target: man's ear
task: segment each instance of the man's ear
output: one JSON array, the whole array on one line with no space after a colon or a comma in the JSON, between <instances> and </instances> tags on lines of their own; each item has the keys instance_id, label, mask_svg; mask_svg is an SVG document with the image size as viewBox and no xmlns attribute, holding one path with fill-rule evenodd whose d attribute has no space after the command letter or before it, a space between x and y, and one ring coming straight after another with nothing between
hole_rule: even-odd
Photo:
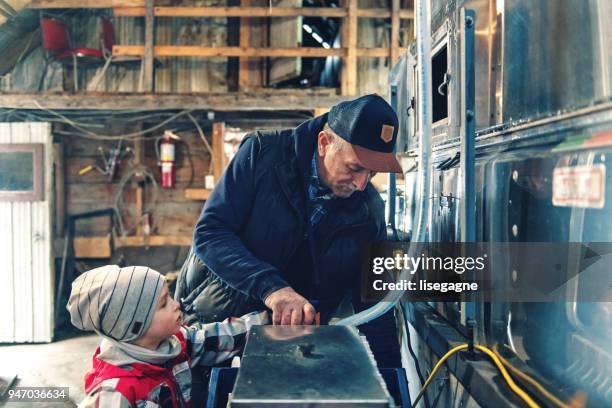
<instances>
[{"instance_id":1,"label":"man's ear","mask_svg":"<svg viewBox=\"0 0 612 408\"><path fill-rule=\"evenodd\" d=\"M318 135L318 142L317 147L319 156L323 157L324 156L327 149L331 142L330 138L329 137L326 132L322 131L320 131Z\"/></svg>"}]
</instances>

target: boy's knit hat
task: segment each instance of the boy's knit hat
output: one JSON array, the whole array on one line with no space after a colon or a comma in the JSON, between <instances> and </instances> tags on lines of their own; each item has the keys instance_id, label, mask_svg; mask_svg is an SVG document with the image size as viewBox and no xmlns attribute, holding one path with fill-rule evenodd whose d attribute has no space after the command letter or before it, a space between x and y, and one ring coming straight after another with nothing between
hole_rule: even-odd
<instances>
[{"instance_id":1,"label":"boy's knit hat","mask_svg":"<svg viewBox=\"0 0 612 408\"><path fill-rule=\"evenodd\" d=\"M136 340L146 332L154 316L164 283L164 277L158 272L147 267L135 266L120 268L116 265L108 265L85 272L72 283L72 288L67 307L71 317L72 324L81 330L92 330L103 336L109 337L118 341L130 342Z\"/></svg>"}]
</instances>

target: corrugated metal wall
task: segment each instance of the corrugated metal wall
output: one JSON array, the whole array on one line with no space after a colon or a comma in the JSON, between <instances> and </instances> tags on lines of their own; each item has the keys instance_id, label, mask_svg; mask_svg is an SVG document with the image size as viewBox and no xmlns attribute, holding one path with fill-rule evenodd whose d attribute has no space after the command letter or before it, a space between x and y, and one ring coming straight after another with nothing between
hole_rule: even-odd
<instances>
[{"instance_id":1,"label":"corrugated metal wall","mask_svg":"<svg viewBox=\"0 0 612 408\"><path fill-rule=\"evenodd\" d=\"M53 286L51 211L53 198L52 183L52 147L51 128L48 123L0 123L0 143L44 143L44 201L34 202L0 202L0 342L50 342L53 334Z\"/></svg>"}]
</instances>

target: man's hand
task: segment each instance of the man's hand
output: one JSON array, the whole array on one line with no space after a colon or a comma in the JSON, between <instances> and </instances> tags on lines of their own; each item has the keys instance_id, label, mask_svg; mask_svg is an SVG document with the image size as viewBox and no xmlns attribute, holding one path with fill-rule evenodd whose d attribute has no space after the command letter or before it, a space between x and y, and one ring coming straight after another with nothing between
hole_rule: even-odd
<instances>
[{"instance_id":1,"label":"man's hand","mask_svg":"<svg viewBox=\"0 0 612 408\"><path fill-rule=\"evenodd\" d=\"M264 302L267 307L272 310L273 314L272 319L274 325L298 325L302 324L309 325L314 323L316 311L314 307L303 297L297 293L290 287L285 287L273 292L267 296Z\"/></svg>"}]
</instances>

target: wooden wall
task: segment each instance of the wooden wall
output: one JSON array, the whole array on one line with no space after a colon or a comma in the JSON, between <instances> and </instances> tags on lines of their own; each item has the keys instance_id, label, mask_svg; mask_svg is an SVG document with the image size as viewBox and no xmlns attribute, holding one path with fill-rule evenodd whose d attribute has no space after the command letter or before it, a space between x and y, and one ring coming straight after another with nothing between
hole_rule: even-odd
<instances>
[{"instance_id":1,"label":"wooden wall","mask_svg":"<svg viewBox=\"0 0 612 408\"><path fill-rule=\"evenodd\" d=\"M111 183L106 176L94 170L84 175L78 175L80 169L92 164L103 165L98 148L102 147L108 154L108 149L116 146L116 142L100 141L62 135L65 163L66 213L71 214L94 210L113 207L120 179L131 169L134 162L133 154L126 156L117 167L117 172ZM168 190L158 188L158 205L151 211L157 229L151 233L157 235L191 237L196 220L204 202L185 198L185 190L189 185L191 170L184 142L177 145L177 155L176 188ZM194 173L192 187L203 188L205 175L209 172L210 156L198 134L190 131L179 135L190 147ZM78 221L76 231L78 236L101 236L108 233L107 223L99 220ZM155 175L159 184L160 172L157 162L153 139L144 142L144 163ZM128 184L124 190L124 198L127 209L134 213L136 209L136 190ZM144 211L151 207L152 187L147 184L144 189ZM125 216L124 221L128 227L134 224L134 218ZM211 129L204 129L210 144ZM124 142L124 146L134 147L134 142Z\"/></svg>"}]
</instances>

